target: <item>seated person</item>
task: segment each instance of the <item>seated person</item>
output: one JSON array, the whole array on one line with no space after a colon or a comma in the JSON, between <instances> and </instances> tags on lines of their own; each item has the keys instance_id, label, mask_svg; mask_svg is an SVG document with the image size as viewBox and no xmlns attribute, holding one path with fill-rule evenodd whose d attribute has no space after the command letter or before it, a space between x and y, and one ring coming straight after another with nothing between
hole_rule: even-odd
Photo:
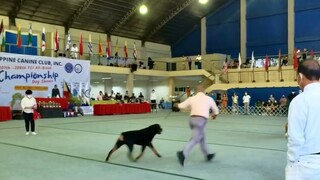
<instances>
[{"instance_id":1,"label":"seated person","mask_svg":"<svg viewBox=\"0 0 320 180\"><path fill-rule=\"evenodd\" d=\"M103 91L99 91L99 95L97 96L97 100L103 100L103 96L104 96L102 92Z\"/></svg>"},{"instance_id":2,"label":"seated person","mask_svg":"<svg viewBox=\"0 0 320 180\"><path fill-rule=\"evenodd\" d=\"M115 98L115 100L120 101L122 100L122 95L118 92L117 91Z\"/></svg>"},{"instance_id":3,"label":"seated person","mask_svg":"<svg viewBox=\"0 0 320 180\"><path fill-rule=\"evenodd\" d=\"M136 98L133 92L131 98L130 96L130 101L131 103L135 103L136 102Z\"/></svg>"},{"instance_id":4,"label":"seated person","mask_svg":"<svg viewBox=\"0 0 320 180\"><path fill-rule=\"evenodd\" d=\"M52 98L55 97L60 98L61 97L60 92L57 86L58 85L54 85L54 89L53 87L51 96Z\"/></svg>"},{"instance_id":5,"label":"seated person","mask_svg":"<svg viewBox=\"0 0 320 180\"><path fill-rule=\"evenodd\" d=\"M162 97L158 105L159 110L160 109L165 109L164 104L164 99Z\"/></svg>"},{"instance_id":6,"label":"seated person","mask_svg":"<svg viewBox=\"0 0 320 180\"><path fill-rule=\"evenodd\" d=\"M106 91L103 97L103 100L110 100L110 97L109 97L107 92Z\"/></svg>"},{"instance_id":7,"label":"seated person","mask_svg":"<svg viewBox=\"0 0 320 180\"><path fill-rule=\"evenodd\" d=\"M138 97L140 103L144 101L144 95L143 97L142 93L141 91Z\"/></svg>"},{"instance_id":8,"label":"seated person","mask_svg":"<svg viewBox=\"0 0 320 180\"><path fill-rule=\"evenodd\" d=\"M129 103L130 98L129 97L128 92L127 90L124 96L124 102Z\"/></svg>"}]
</instances>

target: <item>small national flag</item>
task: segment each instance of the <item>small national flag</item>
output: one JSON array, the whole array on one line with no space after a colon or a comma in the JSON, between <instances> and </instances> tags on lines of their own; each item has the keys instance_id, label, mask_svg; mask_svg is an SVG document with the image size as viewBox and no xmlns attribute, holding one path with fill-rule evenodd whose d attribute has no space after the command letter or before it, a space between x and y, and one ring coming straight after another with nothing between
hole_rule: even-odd
<instances>
[{"instance_id":1,"label":"small national flag","mask_svg":"<svg viewBox=\"0 0 320 180\"><path fill-rule=\"evenodd\" d=\"M269 63L269 59L267 54L266 53L265 64L265 71L268 72Z\"/></svg>"},{"instance_id":2,"label":"small national flag","mask_svg":"<svg viewBox=\"0 0 320 180\"><path fill-rule=\"evenodd\" d=\"M238 71L242 70L241 69L241 65L242 63L240 54L239 52L238 59Z\"/></svg>"},{"instance_id":3,"label":"small national flag","mask_svg":"<svg viewBox=\"0 0 320 180\"><path fill-rule=\"evenodd\" d=\"M127 41L125 41L124 48L124 59L127 60L128 59L127 46Z\"/></svg>"},{"instance_id":4,"label":"small national flag","mask_svg":"<svg viewBox=\"0 0 320 180\"><path fill-rule=\"evenodd\" d=\"M109 60L110 58L110 41L109 37L107 37L106 48L106 55Z\"/></svg>"},{"instance_id":5,"label":"small national flag","mask_svg":"<svg viewBox=\"0 0 320 180\"><path fill-rule=\"evenodd\" d=\"M70 33L68 33L67 38L66 46L65 50L68 51L70 50L71 44L71 37Z\"/></svg>"},{"instance_id":6,"label":"small national flag","mask_svg":"<svg viewBox=\"0 0 320 180\"><path fill-rule=\"evenodd\" d=\"M298 61L297 54L297 50L294 51L293 62L293 68L296 70L298 67Z\"/></svg>"},{"instance_id":7,"label":"small national flag","mask_svg":"<svg viewBox=\"0 0 320 180\"><path fill-rule=\"evenodd\" d=\"M79 55L82 56L83 54L83 44L82 39L82 35L80 32L80 36L79 49Z\"/></svg>"},{"instance_id":8,"label":"small national flag","mask_svg":"<svg viewBox=\"0 0 320 180\"><path fill-rule=\"evenodd\" d=\"M30 24L28 35L28 45L31 46L32 46L32 24Z\"/></svg>"},{"instance_id":9,"label":"small national flag","mask_svg":"<svg viewBox=\"0 0 320 180\"><path fill-rule=\"evenodd\" d=\"M88 48L90 56L91 55L93 55L93 48L91 40L91 34L89 34Z\"/></svg>"},{"instance_id":10,"label":"small national flag","mask_svg":"<svg viewBox=\"0 0 320 180\"><path fill-rule=\"evenodd\" d=\"M137 60L137 52L135 42L134 43L133 50L133 54L134 60Z\"/></svg>"},{"instance_id":11,"label":"small national flag","mask_svg":"<svg viewBox=\"0 0 320 180\"><path fill-rule=\"evenodd\" d=\"M17 48L20 48L22 43L21 30L20 24L18 24L17 40Z\"/></svg>"},{"instance_id":12,"label":"small national flag","mask_svg":"<svg viewBox=\"0 0 320 180\"><path fill-rule=\"evenodd\" d=\"M117 38L115 49L115 56L117 59L118 55L118 40Z\"/></svg>"},{"instance_id":13,"label":"small national flag","mask_svg":"<svg viewBox=\"0 0 320 180\"><path fill-rule=\"evenodd\" d=\"M59 51L59 35L57 30L56 30L54 42L54 51L57 52Z\"/></svg>"},{"instance_id":14,"label":"small national flag","mask_svg":"<svg viewBox=\"0 0 320 180\"><path fill-rule=\"evenodd\" d=\"M251 64L250 69L253 70L254 68L255 63L254 52L252 51Z\"/></svg>"},{"instance_id":15,"label":"small national flag","mask_svg":"<svg viewBox=\"0 0 320 180\"><path fill-rule=\"evenodd\" d=\"M228 71L228 61L227 56L226 56L223 67L224 73L227 73Z\"/></svg>"},{"instance_id":16,"label":"small national flag","mask_svg":"<svg viewBox=\"0 0 320 180\"><path fill-rule=\"evenodd\" d=\"M64 80L63 88L63 92L64 98L65 96L68 100L71 94L71 91L66 81Z\"/></svg>"},{"instance_id":17,"label":"small national flag","mask_svg":"<svg viewBox=\"0 0 320 180\"><path fill-rule=\"evenodd\" d=\"M1 20L0 31L0 46L4 46L5 44L5 35L4 28L3 19Z\"/></svg>"},{"instance_id":18,"label":"small national flag","mask_svg":"<svg viewBox=\"0 0 320 180\"><path fill-rule=\"evenodd\" d=\"M101 57L102 55L102 44L100 36L99 35L99 40L98 49L98 53Z\"/></svg>"},{"instance_id":19,"label":"small national flag","mask_svg":"<svg viewBox=\"0 0 320 180\"><path fill-rule=\"evenodd\" d=\"M46 48L46 44L45 35L45 29L43 26L42 37L41 35L42 43L42 47L41 48L42 52L44 52Z\"/></svg>"},{"instance_id":20,"label":"small national flag","mask_svg":"<svg viewBox=\"0 0 320 180\"><path fill-rule=\"evenodd\" d=\"M278 71L280 72L282 69L281 54L281 49L279 49L278 56Z\"/></svg>"}]
</instances>

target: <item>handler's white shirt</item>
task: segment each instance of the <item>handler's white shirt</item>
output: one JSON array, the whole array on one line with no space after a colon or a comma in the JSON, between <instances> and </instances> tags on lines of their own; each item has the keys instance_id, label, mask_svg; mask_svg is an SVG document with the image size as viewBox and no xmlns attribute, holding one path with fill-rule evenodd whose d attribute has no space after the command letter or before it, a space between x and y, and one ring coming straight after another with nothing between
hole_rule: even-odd
<instances>
[{"instance_id":1,"label":"handler's white shirt","mask_svg":"<svg viewBox=\"0 0 320 180\"><path fill-rule=\"evenodd\" d=\"M291 102L289 107L288 120L288 149L287 156L288 162L297 162L301 156L312 154L320 152L320 134L319 136L320 128L319 112L320 98L320 83L313 83L308 85L304 88L304 92L296 96Z\"/></svg>"},{"instance_id":2,"label":"handler's white shirt","mask_svg":"<svg viewBox=\"0 0 320 180\"><path fill-rule=\"evenodd\" d=\"M192 107L191 108L190 116L195 115L202 116L208 118L209 116L209 110L212 109L214 114L217 115L219 114L219 110L216 104L212 98L206 95L202 92L198 92L195 96L190 97L186 100L178 105L179 108L183 109L188 107Z\"/></svg>"},{"instance_id":3,"label":"handler's white shirt","mask_svg":"<svg viewBox=\"0 0 320 180\"><path fill-rule=\"evenodd\" d=\"M21 105L23 112L28 113L32 113L34 112L33 109L31 109L28 107L32 107L37 105L36 101L34 97L31 97L29 100L29 98L25 96L21 101ZM27 106L28 108L26 108Z\"/></svg>"},{"instance_id":4,"label":"handler's white shirt","mask_svg":"<svg viewBox=\"0 0 320 180\"><path fill-rule=\"evenodd\" d=\"M243 98L243 103L249 103L250 101L251 96L249 95L244 95Z\"/></svg>"}]
</instances>

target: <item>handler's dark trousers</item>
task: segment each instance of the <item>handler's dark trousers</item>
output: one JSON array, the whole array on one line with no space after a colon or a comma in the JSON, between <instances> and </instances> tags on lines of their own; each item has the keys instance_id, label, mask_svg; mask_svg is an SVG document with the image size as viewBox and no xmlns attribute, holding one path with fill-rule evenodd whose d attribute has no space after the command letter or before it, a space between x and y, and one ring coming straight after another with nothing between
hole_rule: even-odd
<instances>
[{"instance_id":1,"label":"handler's dark trousers","mask_svg":"<svg viewBox=\"0 0 320 180\"><path fill-rule=\"evenodd\" d=\"M35 130L35 123L33 119L33 113L27 113L23 112L24 120L25 120L25 124L26 132L29 132L29 126L31 123L31 132L34 132Z\"/></svg>"}]
</instances>

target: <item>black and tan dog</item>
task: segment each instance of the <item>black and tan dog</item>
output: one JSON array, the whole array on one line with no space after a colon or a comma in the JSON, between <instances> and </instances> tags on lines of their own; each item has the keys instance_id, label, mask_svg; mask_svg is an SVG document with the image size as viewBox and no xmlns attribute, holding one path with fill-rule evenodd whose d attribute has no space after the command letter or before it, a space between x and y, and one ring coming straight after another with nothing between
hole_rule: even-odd
<instances>
[{"instance_id":1,"label":"black and tan dog","mask_svg":"<svg viewBox=\"0 0 320 180\"><path fill-rule=\"evenodd\" d=\"M155 135L157 134L161 134L162 130L162 129L159 124L154 124L144 129L143 129L131 131L123 132L121 134L113 148L109 151L108 155L104 161L108 161L113 152L114 152L118 149L123 145L125 144L127 145L129 150L128 154L128 158L133 161L137 161L142 156L144 151L147 145L158 157L162 157L161 156L152 145L152 141ZM133 147L136 143L136 145L141 145L142 147L141 152L134 160L132 156Z\"/></svg>"}]
</instances>

